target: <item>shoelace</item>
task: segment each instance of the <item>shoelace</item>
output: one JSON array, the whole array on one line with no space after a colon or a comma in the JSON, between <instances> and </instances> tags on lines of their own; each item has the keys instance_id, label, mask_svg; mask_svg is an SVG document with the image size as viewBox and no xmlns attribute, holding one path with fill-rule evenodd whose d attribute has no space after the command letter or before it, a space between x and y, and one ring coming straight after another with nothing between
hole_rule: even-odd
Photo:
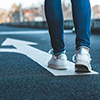
<instances>
[{"instance_id":1,"label":"shoelace","mask_svg":"<svg viewBox=\"0 0 100 100\"><path fill-rule=\"evenodd\" d=\"M76 60L75 61L76 54L74 54L72 58L72 61L75 62Z\"/></svg>"},{"instance_id":2,"label":"shoelace","mask_svg":"<svg viewBox=\"0 0 100 100\"><path fill-rule=\"evenodd\" d=\"M47 52L50 54L53 54L53 49L51 49Z\"/></svg>"}]
</instances>

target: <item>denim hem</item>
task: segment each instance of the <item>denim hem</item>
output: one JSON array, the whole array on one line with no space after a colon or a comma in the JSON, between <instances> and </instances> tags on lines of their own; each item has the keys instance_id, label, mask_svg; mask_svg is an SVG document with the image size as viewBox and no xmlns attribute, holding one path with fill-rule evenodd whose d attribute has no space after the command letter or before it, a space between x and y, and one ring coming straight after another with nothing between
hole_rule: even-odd
<instances>
[{"instance_id":1,"label":"denim hem","mask_svg":"<svg viewBox=\"0 0 100 100\"><path fill-rule=\"evenodd\" d=\"M60 51L62 52L54 53L55 56L62 54L65 54L67 52L65 51Z\"/></svg>"},{"instance_id":2,"label":"denim hem","mask_svg":"<svg viewBox=\"0 0 100 100\"><path fill-rule=\"evenodd\" d=\"M79 46L76 50L78 51L81 47L85 48L90 50L90 48L86 46Z\"/></svg>"}]
</instances>

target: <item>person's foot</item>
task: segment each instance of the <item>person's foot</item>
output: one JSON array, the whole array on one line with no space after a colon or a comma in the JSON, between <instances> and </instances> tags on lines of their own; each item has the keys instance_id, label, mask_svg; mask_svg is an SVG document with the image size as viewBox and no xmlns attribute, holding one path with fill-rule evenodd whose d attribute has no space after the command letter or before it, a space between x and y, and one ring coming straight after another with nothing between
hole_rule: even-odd
<instances>
[{"instance_id":1,"label":"person's foot","mask_svg":"<svg viewBox=\"0 0 100 100\"><path fill-rule=\"evenodd\" d=\"M52 56L52 57L48 63L48 67L51 68L61 70L66 70L67 68L67 58L65 54L61 54L57 56L53 55Z\"/></svg>"},{"instance_id":2,"label":"person's foot","mask_svg":"<svg viewBox=\"0 0 100 100\"><path fill-rule=\"evenodd\" d=\"M91 60L89 52L85 49L84 48L80 48L77 52L76 54L75 67L75 71L78 72L90 72L91 71L91 67L90 62ZM74 60L75 55L73 58Z\"/></svg>"}]
</instances>

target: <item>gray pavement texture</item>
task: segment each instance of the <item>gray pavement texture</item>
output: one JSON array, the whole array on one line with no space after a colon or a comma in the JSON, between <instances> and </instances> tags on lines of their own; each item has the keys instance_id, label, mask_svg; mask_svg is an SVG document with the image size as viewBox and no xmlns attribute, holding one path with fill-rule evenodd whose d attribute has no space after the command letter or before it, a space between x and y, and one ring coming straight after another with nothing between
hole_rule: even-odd
<instances>
[{"instance_id":1,"label":"gray pavement texture","mask_svg":"<svg viewBox=\"0 0 100 100\"><path fill-rule=\"evenodd\" d=\"M100 100L100 74L96 75L75 76L57 76L59 77L54 76L49 72L43 68L37 63L32 60L26 56L22 54L3 52L1 53L0 51L0 100ZM0 43L1 45L3 41L7 38L11 38L28 41L38 43L38 45L32 45L32 46L37 48L46 52L48 52L49 49L51 49L50 42L50 38L48 34L21 34L17 35L0 35ZM91 54L92 60L91 64L94 71L96 71L100 73L100 35L96 34L97 35L93 34L91 36L91 48L90 52ZM68 56L68 60L72 61L71 59L72 57L75 53L75 34L65 34L64 37L65 37L66 55ZM2 31L6 31L9 30L9 28L5 26L0 26L0 30ZM1 48L15 48L12 46L1 46L0 44L0 49ZM12 27L11 26L10 29L13 30L18 31L18 28ZM32 29L28 29L20 28L20 30L30 30Z\"/></svg>"}]
</instances>

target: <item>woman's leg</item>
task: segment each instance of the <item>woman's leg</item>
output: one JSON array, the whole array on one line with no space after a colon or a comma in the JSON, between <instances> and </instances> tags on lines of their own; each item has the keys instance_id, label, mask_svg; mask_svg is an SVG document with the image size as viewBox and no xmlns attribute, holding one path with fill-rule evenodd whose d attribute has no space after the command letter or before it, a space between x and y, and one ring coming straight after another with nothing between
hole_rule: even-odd
<instances>
[{"instance_id":1,"label":"woman's leg","mask_svg":"<svg viewBox=\"0 0 100 100\"><path fill-rule=\"evenodd\" d=\"M80 47L83 47L89 49L90 47L90 33L91 35L90 29L91 15L91 9L89 0L71 0L72 4L72 8L74 23L76 31L76 47L77 51Z\"/></svg>"},{"instance_id":2,"label":"woman's leg","mask_svg":"<svg viewBox=\"0 0 100 100\"><path fill-rule=\"evenodd\" d=\"M62 8L61 4L61 0L45 0L45 13L48 25L50 35L52 48L53 48L55 56L56 55L60 55L58 54L64 53L65 49L64 42L64 40L63 36L64 32L63 17Z\"/></svg>"},{"instance_id":3,"label":"woman's leg","mask_svg":"<svg viewBox=\"0 0 100 100\"><path fill-rule=\"evenodd\" d=\"M78 50L76 54L75 67L75 71L78 72L90 72L92 68L91 67L90 61L91 61L90 55L88 51L89 51L90 45L90 32L91 34L90 30L91 14L91 9L89 0L71 0L72 2L72 6L73 16L76 32L76 49Z\"/></svg>"}]
</instances>

